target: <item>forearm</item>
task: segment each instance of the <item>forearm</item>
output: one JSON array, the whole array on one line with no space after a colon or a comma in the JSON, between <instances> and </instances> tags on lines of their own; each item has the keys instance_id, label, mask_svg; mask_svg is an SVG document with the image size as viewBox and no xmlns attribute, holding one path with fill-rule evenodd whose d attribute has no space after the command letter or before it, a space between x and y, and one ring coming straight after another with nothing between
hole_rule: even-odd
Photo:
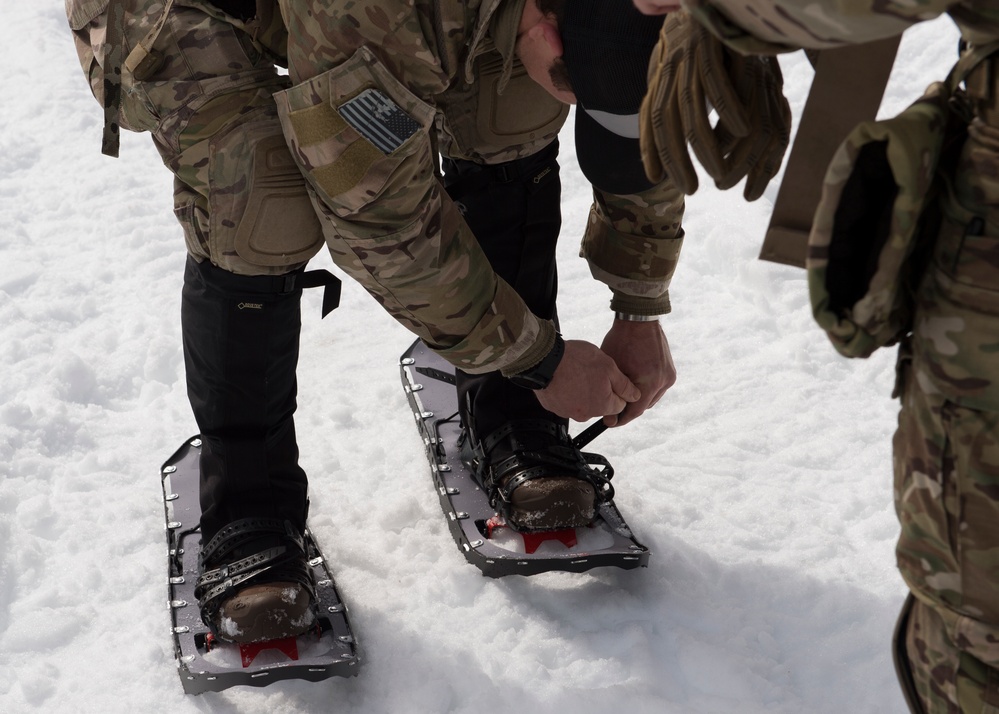
<instances>
[{"instance_id":1,"label":"forearm","mask_svg":"<svg viewBox=\"0 0 999 714\"><path fill-rule=\"evenodd\" d=\"M596 191L580 254L588 261L593 277L609 286L613 294L611 305L612 310L641 315L667 314L670 310L669 286L677 264L684 234L681 224L684 208L684 195L669 182L664 182L642 194L618 197Z\"/></svg>"},{"instance_id":2,"label":"forearm","mask_svg":"<svg viewBox=\"0 0 999 714\"><path fill-rule=\"evenodd\" d=\"M554 325L533 315L511 286L497 277L461 215L435 179L430 178L425 185L425 191L415 192L417 181L409 180L405 204L384 205L332 220L326 237L334 261L371 293L390 314L458 368L473 374L500 369L518 371L541 359L533 353L550 346L554 336ZM392 192L398 202L404 192Z\"/></svg>"}]
</instances>

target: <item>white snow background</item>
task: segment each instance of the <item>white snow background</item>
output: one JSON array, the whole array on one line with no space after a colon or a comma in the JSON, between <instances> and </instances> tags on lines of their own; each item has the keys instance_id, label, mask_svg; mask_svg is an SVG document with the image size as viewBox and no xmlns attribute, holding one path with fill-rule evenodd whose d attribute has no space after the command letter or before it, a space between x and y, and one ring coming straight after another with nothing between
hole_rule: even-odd
<instances>
[{"instance_id":1,"label":"white snow background","mask_svg":"<svg viewBox=\"0 0 999 714\"><path fill-rule=\"evenodd\" d=\"M397 360L412 338L353 283L345 283L342 308L320 321L318 293L305 295L298 421L303 464L311 476L312 528L324 547L349 607L363 659L358 678L284 683L192 697L182 693L170 642L159 465L196 429L186 398L178 327L184 243L171 211L171 179L147 136L125 134L119 161L100 156L101 113L79 69L61 2L0 0L5 42L0 111L0 712L141 712L546 713L900 713L905 711L890 662L890 634L905 591L895 568L890 441L896 419L891 352L861 362L839 358L810 317L804 271L756 260L778 183L753 205L743 202L740 190L718 193L707 180L687 204L685 250L671 290L675 311L664 320L680 379L655 411L593 442L616 466L617 503L652 554L649 569L487 579L463 559L448 533L400 383ZM563 139L564 225L560 251L562 323L567 336L599 342L611 321L607 289L593 281L576 251L590 201L567 131ZM906 37L880 116L893 116L946 73L956 54L957 34L948 20L915 27ZM808 62L798 53L783 58L789 100L798 118L812 77ZM324 253L312 265L332 267Z\"/></svg>"}]
</instances>

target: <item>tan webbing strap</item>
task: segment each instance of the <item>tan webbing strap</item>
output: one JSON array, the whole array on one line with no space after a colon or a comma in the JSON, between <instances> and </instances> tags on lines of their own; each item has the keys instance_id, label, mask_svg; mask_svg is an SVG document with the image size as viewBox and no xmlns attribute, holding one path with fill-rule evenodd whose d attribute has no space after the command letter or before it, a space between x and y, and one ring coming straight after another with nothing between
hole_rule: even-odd
<instances>
[{"instance_id":1,"label":"tan webbing strap","mask_svg":"<svg viewBox=\"0 0 999 714\"><path fill-rule=\"evenodd\" d=\"M760 259L801 267L805 266L808 238L828 166L833 155L847 135L858 123L876 118L901 37L894 37L870 43L820 51L815 65L816 71L790 154L760 255Z\"/></svg>"},{"instance_id":2,"label":"tan webbing strap","mask_svg":"<svg viewBox=\"0 0 999 714\"><path fill-rule=\"evenodd\" d=\"M156 64L152 48L164 26L175 0L166 0L162 13L155 24L141 41L130 52L124 63L124 69L136 78L143 79L148 67Z\"/></svg>"},{"instance_id":3,"label":"tan webbing strap","mask_svg":"<svg viewBox=\"0 0 999 714\"><path fill-rule=\"evenodd\" d=\"M104 84L104 125L102 141L102 154L116 158L119 154L122 68L122 60L124 41L125 0L109 0L103 62Z\"/></svg>"}]
</instances>

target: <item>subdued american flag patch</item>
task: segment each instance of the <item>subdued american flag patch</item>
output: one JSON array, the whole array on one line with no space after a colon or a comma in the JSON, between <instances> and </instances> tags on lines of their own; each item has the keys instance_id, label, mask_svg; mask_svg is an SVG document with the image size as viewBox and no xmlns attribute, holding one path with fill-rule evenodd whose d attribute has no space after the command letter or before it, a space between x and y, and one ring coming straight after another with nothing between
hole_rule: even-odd
<instances>
[{"instance_id":1,"label":"subdued american flag patch","mask_svg":"<svg viewBox=\"0 0 999 714\"><path fill-rule=\"evenodd\" d=\"M385 154L390 154L420 129L420 125L388 97L377 89L368 89L339 107L339 112L344 120Z\"/></svg>"}]
</instances>

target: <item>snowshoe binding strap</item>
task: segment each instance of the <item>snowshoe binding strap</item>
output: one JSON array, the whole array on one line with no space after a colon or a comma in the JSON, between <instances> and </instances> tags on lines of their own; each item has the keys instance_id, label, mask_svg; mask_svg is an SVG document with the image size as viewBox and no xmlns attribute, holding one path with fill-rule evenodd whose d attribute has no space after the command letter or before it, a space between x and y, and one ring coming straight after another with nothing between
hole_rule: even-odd
<instances>
[{"instance_id":1,"label":"snowshoe binding strap","mask_svg":"<svg viewBox=\"0 0 999 714\"><path fill-rule=\"evenodd\" d=\"M302 586L315 603L316 599L315 583L308 563L303 537L290 522L273 519L248 518L235 521L222 528L201 551L199 557L200 575L196 583L195 592L203 620L214 632L216 615L224 602L243 588L256 584L274 582L291 582Z\"/></svg>"},{"instance_id":2,"label":"snowshoe binding strap","mask_svg":"<svg viewBox=\"0 0 999 714\"><path fill-rule=\"evenodd\" d=\"M531 482L554 477L573 478L592 487L596 505L610 501L615 493L610 481L614 470L602 455L581 452L572 442L564 425L546 420L519 420L504 425L476 444L473 437L468 437L463 449L474 477L489 495L490 502L516 530L524 532L552 529L547 526L538 527L514 515L514 491Z\"/></svg>"}]
</instances>

